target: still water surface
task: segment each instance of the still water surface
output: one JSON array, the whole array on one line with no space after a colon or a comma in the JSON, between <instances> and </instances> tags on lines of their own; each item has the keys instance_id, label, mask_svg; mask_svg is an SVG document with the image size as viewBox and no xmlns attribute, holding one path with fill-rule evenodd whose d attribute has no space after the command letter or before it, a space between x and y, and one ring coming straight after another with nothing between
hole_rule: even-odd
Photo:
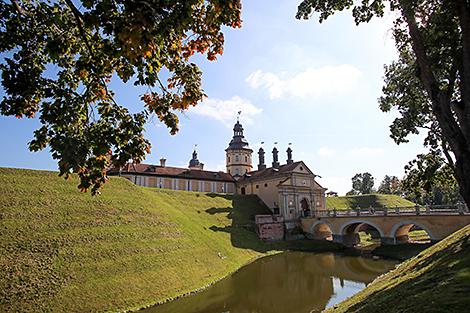
<instances>
[{"instance_id":1,"label":"still water surface","mask_svg":"<svg viewBox=\"0 0 470 313\"><path fill-rule=\"evenodd\" d=\"M224 279L200 293L141 311L147 313L283 313L302 313L319 312L324 309L338 303L363 289L378 276L395 267L395 262L383 260L375 260L358 257L341 256L330 253L318 254L298 252L289 252L264 258L246 266L232 276Z\"/></svg>"}]
</instances>

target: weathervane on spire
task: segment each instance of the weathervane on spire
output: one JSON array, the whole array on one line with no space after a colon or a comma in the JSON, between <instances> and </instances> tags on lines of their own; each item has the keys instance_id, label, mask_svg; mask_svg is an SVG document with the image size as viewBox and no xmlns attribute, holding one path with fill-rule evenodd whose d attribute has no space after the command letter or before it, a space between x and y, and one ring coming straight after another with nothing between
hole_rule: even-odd
<instances>
[{"instance_id":1,"label":"weathervane on spire","mask_svg":"<svg viewBox=\"0 0 470 313\"><path fill-rule=\"evenodd\" d=\"M240 114L241 116L242 111L238 111L237 116L237 122L239 122Z\"/></svg>"}]
</instances>

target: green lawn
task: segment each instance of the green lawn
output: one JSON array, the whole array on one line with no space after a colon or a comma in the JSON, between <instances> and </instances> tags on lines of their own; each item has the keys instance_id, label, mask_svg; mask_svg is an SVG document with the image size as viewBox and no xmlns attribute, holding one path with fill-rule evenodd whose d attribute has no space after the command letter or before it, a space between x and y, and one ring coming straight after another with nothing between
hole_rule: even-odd
<instances>
[{"instance_id":1,"label":"green lawn","mask_svg":"<svg viewBox=\"0 0 470 313\"><path fill-rule=\"evenodd\" d=\"M326 204L328 209L332 209L334 208L338 209L357 208L358 206L362 208L368 208L371 206L375 208L387 206L389 208L397 206L399 207L414 206L415 204L408 200L402 198L396 195L372 194L367 195L346 196L332 197L326 197Z\"/></svg>"},{"instance_id":2,"label":"green lawn","mask_svg":"<svg viewBox=\"0 0 470 313\"><path fill-rule=\"evenodd\" d=\"M298 241L294 242L264 243L259 240L253 230L253 215L267 211L256 197L163 190L138 187L121 178L112 178L105 186L102 195L96 197L78 192L76 179L66 181L52 172L0 168L0 312L36 312L41 311L70 312L109 311L136 309L192 291L214 282L256 258L283 250L332 250L340 247L329 242Z\"/></svg>"},{"instance_id":3,"label":"green lawn","mask_svg":"<svg viewBox=\"0 0 470 313\"><path fill-rule=\"evenodd\" d=\"M401 264L394 270L380 277L365 289L354 296L326 311L328 312L372 312L385 312L389 313L400 312L468 312L470 305L470 225L425 250L415 257Z\"/></svg>"}]
</instances>

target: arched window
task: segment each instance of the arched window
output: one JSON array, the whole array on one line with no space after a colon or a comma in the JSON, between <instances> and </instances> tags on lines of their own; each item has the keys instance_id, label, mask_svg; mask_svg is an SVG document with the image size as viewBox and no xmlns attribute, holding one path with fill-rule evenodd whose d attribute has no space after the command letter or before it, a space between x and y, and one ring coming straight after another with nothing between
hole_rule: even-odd
<instances>
[{"instance_id":1,"label":"arched window","mask_svg":"<svg viewBox=\"0 0 470 313\"><path fill-rule=\"evenodd\" d=\"M310 216L311 212L310 213L309 203L307 199L305 198L303 198L300 203L302 211L302 216L306 217Z\"/></svg>"},{"instance_id":2,"label":"arched window","mask_svg":"<svg viewBox=\"0 0 470 313\"><path fill-rule=\"evenodd\" d=\"M249 157L245 156L245 162L248 162L248 158Z\"/></svg>"}]
</instances>

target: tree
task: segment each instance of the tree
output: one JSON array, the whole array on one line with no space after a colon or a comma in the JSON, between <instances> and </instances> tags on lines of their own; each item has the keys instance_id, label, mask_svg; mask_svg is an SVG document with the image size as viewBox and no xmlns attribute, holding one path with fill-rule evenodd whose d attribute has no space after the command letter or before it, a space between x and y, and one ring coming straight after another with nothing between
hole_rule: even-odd
<instances>
[{"instance_id":1,"label":"tree","mask_svg":"<svg viewBox=\"0 0 470 313\"><path fill-rule=\"evenodd\" d=\"M401 187L401 183L398 177L394 176L392 178L390 188L391 186L391 194L400 195L402 194Z\"/></svg>"},{"instance_id":2,"label":"tree","mask_svg":"<svg viewBox=\"0 0 470 313\"><path fill-rule=\"evenodd\" d=\"M54 159L58 160L60 175L78 174L81 180L79 187L84 191L91 187L94 194L106 180L106 168L110 166L120 167L130 160L140 162L150 150L150 144L143 134L145 123L154 116L167 126L172 134L178 132L178 117L175 113L185 110L201 101L204 95L201 85L201 71L189 58L199 52L212 61L223 52L224 35L221 31L221 26L241 27L240 15L241 5L239 0L207 0L162 1L156 0L47 0L12 0L0 2L0 51L2 59L0 63L1 83L6 94L0 103L0 113L9 116L34 118L37 113L42 126L34 132L34 138L29 144L29 150L36 151L49 147ZM117 103L109 84L112 79L147 87L148 92L142 95L143 106L139 113L130 113L124 104Z\"/></svg>"},{"instance_id":3,"label":"tree","mask_svg":"<svg viewBox=\"0 0 470 313\"><path fill-rule=\"evenodd\" d=\"M366 172L367 173L361 173L357 174L351 179L352 181L352 189L347 195L369 194L372 193L374 184L374 179L372 175L370 173Z\"/></svg>"},{"instance_id":4,"label":"tree","mask_svg":"<svg viewBox=\"0 0 470 313\"><path fill-rule=\"evenodd\" d=\"M442 156L436 153L431 153L427 154L422 154L418 155L417 159L412 161L405 167L406 175L400 184L405 197L414 202L422 204L454 204L460 200L457 183L453 174L453 170L447 165L442 166L443 160L441 160Z\"/></svg>"},{"instance_id":5,"label":"tree","mask_svg":"<svg viewBox=\"0 0 470 313\"><path fill-rule=\"evenodd\" d=\"M378 188L377 192L383 194L389 194L393 193L391 191L392 177L387 175L386 175L380 184L379 188Z\"/></svg>"},{"instance_id":6,"label":"tree","mask_svg":"<svg viewBox=\"0 0 470 313\"><path fill-rule=\"evenodd\" d=\"M383 96L379 99L381 109L386 112L394 108L401 114L391 125L391 137L398 143L407 142L408 135L417 133L422 129L426 130L428 135L424 142L433 152L443 156L442 160L450 167L459 185L460 193L470 208L470 5L468 0L442 1L436 0L381 0L369 1L333 0L303 0L298 9L297 18L309 18L313 12L318 12L320 23L337 11L352 9L356 24L370 21L374 16L383 17L387 2L391 11L398 13L392 30L399 56L398 60L385 67L385 85L383 89Z\"/></svg>"},{"instance_id":7,"label":"tree","mask_svg":"<svg viewBox=\"0 0 470 313\"><path fill-rule=\"evenodd\" d=\"M386 175L380 184L379 188L378 188L377 192L383 194L393 194L400 195L400 181L397 176L392 176Z\"/></svg>"}]
</instances>

